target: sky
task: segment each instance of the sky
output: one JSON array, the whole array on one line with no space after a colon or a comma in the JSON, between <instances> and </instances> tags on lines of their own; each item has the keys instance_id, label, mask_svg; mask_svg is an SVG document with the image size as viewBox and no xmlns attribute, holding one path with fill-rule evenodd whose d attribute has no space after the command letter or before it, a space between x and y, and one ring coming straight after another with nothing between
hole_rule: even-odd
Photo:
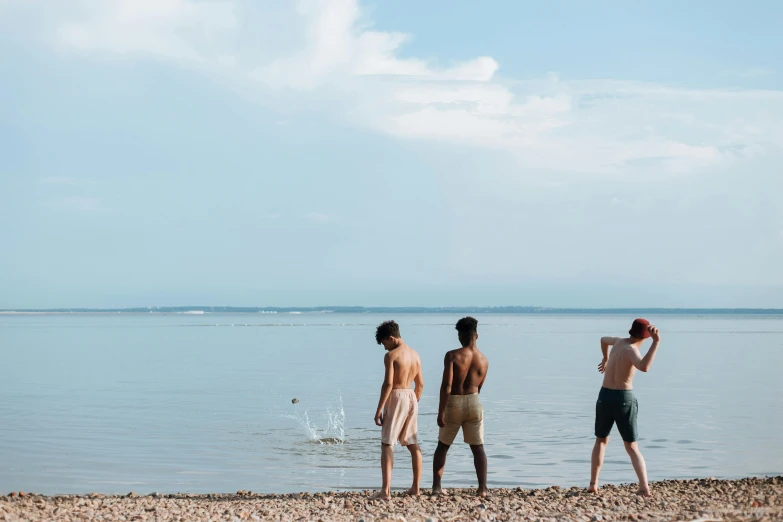
<instances>
[{"instance_id":1,"label":"sky","mask_svg":"<svg viewBox=\"0 0 783 522\"><path fill-rule=\"evenodd\" d=\"M261 306L428 306L517 305L574 307L783 307L783 54L783 3L772 1L620 1L482 2L390 0L0 0L0 309L190 305Z\"/></svg>"}]
</instances>

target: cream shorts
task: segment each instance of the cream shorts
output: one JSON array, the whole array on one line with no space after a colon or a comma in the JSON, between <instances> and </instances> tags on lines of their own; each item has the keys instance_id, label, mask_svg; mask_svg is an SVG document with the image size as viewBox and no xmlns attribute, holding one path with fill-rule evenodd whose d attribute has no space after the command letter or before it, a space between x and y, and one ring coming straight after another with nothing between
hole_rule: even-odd
<instances>
[{"instance_id":1,"label":"cream shorts","mask_svg":"<svg viewBox=\"0 0 783 522\"><path fill-rule=\"evenodd\" d=\"M418 402L413 389L393 389L385 405L382 420L382 443L394 446L399 441L402 446L413 445L417 444L417 430Z\"/></svg>"}]
</instances>

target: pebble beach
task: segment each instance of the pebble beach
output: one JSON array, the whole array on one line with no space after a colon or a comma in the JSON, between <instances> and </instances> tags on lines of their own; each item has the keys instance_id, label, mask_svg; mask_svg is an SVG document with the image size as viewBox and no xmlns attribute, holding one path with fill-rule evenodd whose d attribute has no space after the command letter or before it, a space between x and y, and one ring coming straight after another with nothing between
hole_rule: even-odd
<instances>
[{"instance_id":1,"label":"pebble beach","mask_svg":"<svg viewBox=\"0 0 783 522\"><path fill-rule=\"evenodd\" d=\"M475 490L459 489L448 490L445 496L431 496L426 489L418 498L395 493L391 501L369 500L370 492L297 493L280 495L241 491L234 494L157 494L140 495L134 492L120 496L107 496L96 493L85 495L46 496L25 492L14 492L0 498L0 520L5 521L219 521L298 520L349 521L441 521L486 520L571 521L598 522L620 520L670 521L764 521L783 520L783 477L749 478L737 480L698 479L694 480L668 480L652 484L653 497L643 498L635 495L636 485L606 485L596 494L587 493L582 487L562 488L555 486L544 489L493 489L491 498L476 498Z\"/></svg>"}]
</instances>

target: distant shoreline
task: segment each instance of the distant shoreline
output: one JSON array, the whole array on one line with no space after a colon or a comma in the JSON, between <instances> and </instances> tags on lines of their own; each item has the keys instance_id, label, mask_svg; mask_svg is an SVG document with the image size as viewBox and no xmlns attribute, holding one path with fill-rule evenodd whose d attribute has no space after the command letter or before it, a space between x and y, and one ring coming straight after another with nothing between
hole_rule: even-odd
<instances>
[{"instance_id":1,"label":"distant shoreline","mask_svg":"<svg viewBox=\"0 0 783 522\"><path fill-rule=\"evenodd\" d=\"M783 309L755 308L561 308L518 306L483 307L479 306L451 307L371 307L351 306L297 307L242 307L220 306L174 306L170 307L85 308L21 309L8 309L0 310L0 315L61 315L82 314L105 315L130 314L179 314L188 315L221 314L376 314L483 314L510 315L553 315L568 314L591 315L776 315L783 315Z\"/></svg>"}]
</instances>

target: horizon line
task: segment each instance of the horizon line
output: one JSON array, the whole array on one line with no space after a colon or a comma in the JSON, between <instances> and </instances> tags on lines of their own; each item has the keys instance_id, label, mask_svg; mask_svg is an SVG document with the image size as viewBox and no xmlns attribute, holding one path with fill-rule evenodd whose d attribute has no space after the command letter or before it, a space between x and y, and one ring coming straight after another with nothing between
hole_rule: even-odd
<instances>
[{"instance_id":1,"label":"horizon line","mask_svg":"<svg viewBox=\"0 0 783 522\"><path fill-rule=\"evenodd\" d=\"M605 308L579 307L551 307L518 305L494 306L365 306L358 305L326 306L268 306L264 307L254 306L188 306L106 307L69 307L47 308L8 308L0 309L0 314L49 313L177 313L192 312L215 313L261 313L265 312L278 313L300 312L321 313L487 313L503 314L590 313L647 313L674 314L678 313L725 314L783 314L783 308L757 308L739 307L735 308L723 307L718 308L696 307L627 307Z\"/></svg>"}]
</instances>

